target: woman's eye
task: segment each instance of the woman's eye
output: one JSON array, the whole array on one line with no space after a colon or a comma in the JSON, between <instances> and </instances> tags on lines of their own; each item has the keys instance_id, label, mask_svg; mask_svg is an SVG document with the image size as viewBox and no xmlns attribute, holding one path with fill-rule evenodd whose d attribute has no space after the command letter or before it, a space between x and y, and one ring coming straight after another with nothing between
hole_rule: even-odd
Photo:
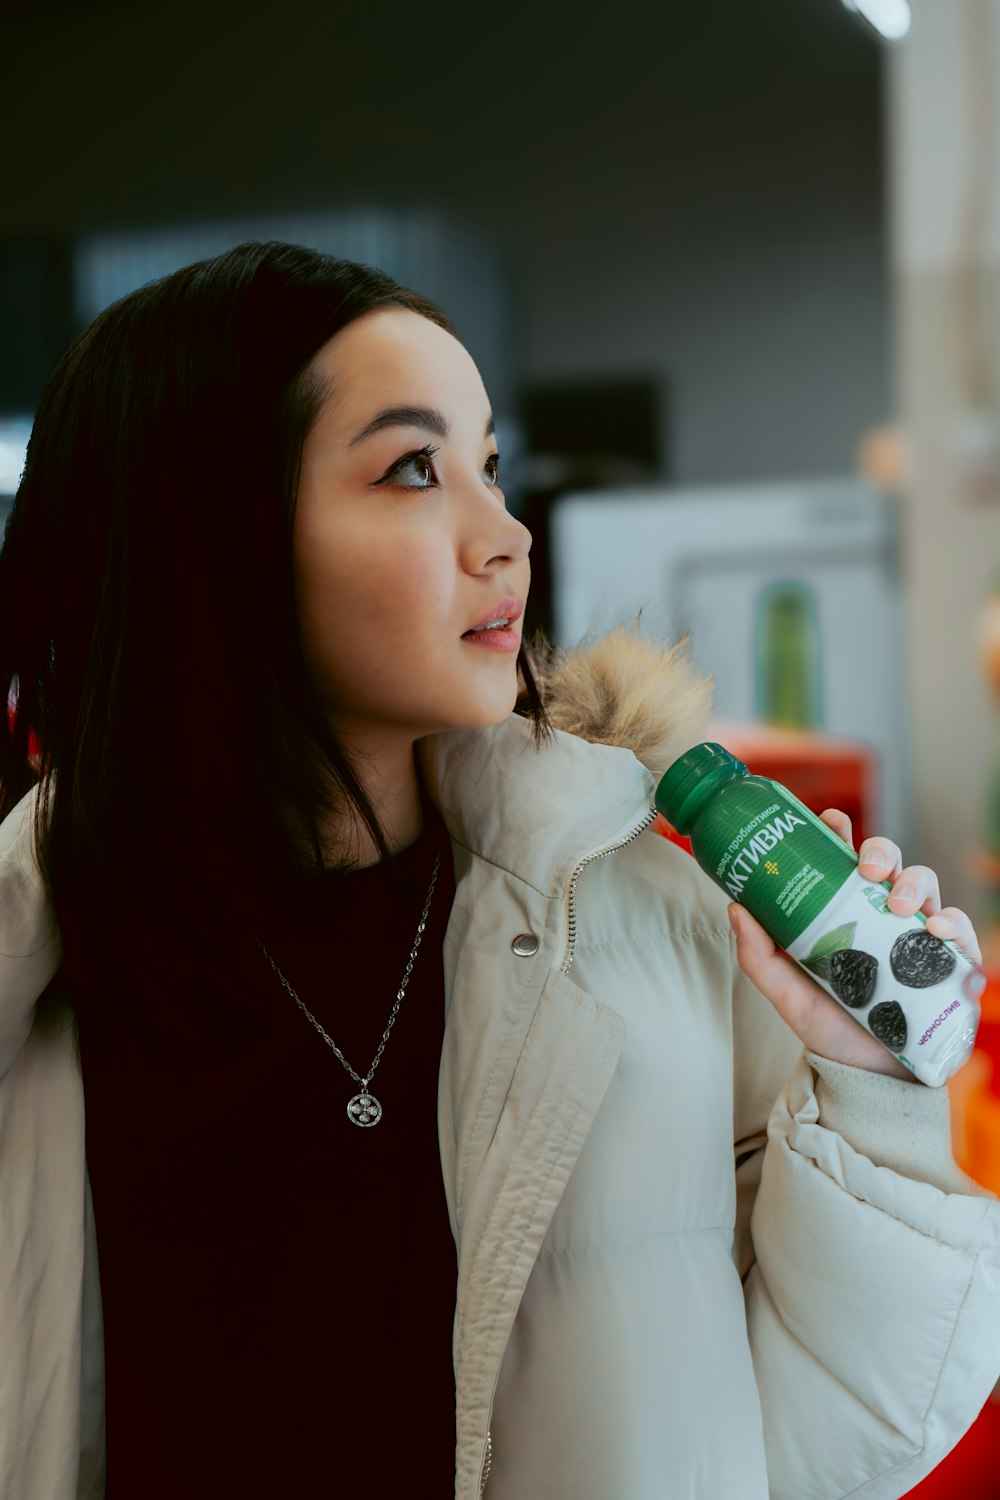
<instances>
[{"instance_id":1,"label":"woman's eye","mask_svg":"<svg viewBox=\"0 0 1000 1500\"><path fill-rule=\"evenodd\" d=\"M419 476L421 482L414 484L404 483L402 487L414 489L429 489L436 485L431 459L438 450L429 448L403 458L390 472L389 477L398 482L402 476L410 469Z\"/></svg>"},{"instance_id":2,"label":"woman's eye","mask_svg":"<svg viewBox=\"0 0 1000 1500\"><path fill-rule=\"evenodd\" d=\"M390 469L382 482L390 481L404 488L422 490L438 487L432 460L439 450L435 447L428 447L417 452L406 455ZM501 488L500 463L499 454L493 453L485 462L484 467L491 487ZM416 478L416 482L409 482L405 476L411 472Z\"/></svg>"}]
</instances>

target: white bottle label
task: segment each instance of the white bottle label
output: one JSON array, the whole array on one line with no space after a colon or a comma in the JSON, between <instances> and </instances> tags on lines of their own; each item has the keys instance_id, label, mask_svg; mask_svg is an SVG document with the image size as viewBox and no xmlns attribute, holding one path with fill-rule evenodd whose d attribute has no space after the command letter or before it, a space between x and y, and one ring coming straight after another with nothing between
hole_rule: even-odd
<instances>
[{"instance_id":1,"label":"white bottle label","mask_svg":"<svg viewBox=\"0 0 1000 1500\"><path fill-rule=\"evenodd\" d=\"M813 922L789 946L787 952L862 1025L925 1084L938 1087L967 1059L973 1048L980 1013L977 1000L966 992L966 984L976 965L959 947L928 932L923 916L899 917L886 907L890 886L865 881L856 870Z\"/></svg>"}]
</instances>

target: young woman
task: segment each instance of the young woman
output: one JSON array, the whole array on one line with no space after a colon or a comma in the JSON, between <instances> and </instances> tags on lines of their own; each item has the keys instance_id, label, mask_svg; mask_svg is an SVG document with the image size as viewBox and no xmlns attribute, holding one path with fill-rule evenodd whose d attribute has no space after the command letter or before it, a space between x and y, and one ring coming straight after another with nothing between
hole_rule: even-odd
<instances>
[{"instance_id":1,"label":"young woman","mask_svg":"<svg viewBox=\"0 0 1000 1500\"><path fill-rule=\"evenodd\" d=\"M681 657L624 630L566 655L520 642L531 540L505 506L489 401L475 366L440 310L370 268L273 243L243 246L143 289L105 311L68 352L44 393L0 563L0 681L11 689L0 749L0 1349L0 1492L8 1500L421 1494L495 1500L761 1500L903 1495L955 1442L977 1413L1000 1368L1000 1207L958 1174L949 1154L947 1093L919 1086L737 910L650 824L654 778L704 730L708 694ZM879 837L861 850L865 873L894 880L893 905L978 953L968 918L941 905L936 878Z\"/></svg>"}]
</instances>

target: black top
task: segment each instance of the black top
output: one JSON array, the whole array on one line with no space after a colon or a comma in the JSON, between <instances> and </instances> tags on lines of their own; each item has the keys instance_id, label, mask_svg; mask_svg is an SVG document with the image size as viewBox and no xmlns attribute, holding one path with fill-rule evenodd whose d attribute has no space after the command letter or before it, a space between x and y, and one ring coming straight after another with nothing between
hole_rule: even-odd
<instances>
[{"instance_id":1,"label":"black top","mask_svg":"<svg viewBox=\"0 0 1000 1500\"><path fill-rule=\"evenodd\" d=\"M381 1122L367 1130L350 1123L345 1106L360 1088L280 983L254 941L250 920L193 947L185 931L183 893L165 926L132 907L100 972L69 970L78 1012L87 1117L87 1155L94 1197L105 1321L108 1429L108 1500L301 1496L407 1493L450 1496L454 1482L454 1387L451 1354L457 1264L443 1189L437 1133L437 1084L443 1029L442 941L455 889L450 846L437 811L425 800L425 832L396 861L412 882L406 886L382 864L340 876L274 880L256 930L289 982L362 1077L371 1065L404 973L439 849L441 864L428 922L399 1012L370 1087L385 1109Z\"/></svg>"}]
</instances>

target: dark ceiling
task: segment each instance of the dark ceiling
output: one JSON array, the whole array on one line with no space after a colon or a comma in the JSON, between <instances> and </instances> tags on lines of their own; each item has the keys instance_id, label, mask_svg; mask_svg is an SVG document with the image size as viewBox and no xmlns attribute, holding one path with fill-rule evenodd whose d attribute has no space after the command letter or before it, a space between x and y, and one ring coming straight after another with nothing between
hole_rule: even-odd
<instances>
[{"instance_id":1,"label":"dark ceiling","mask_svg":"<svg viewBox=\"0 0 1000 1500\"><path fill-rule=\"evenodd\" d=\"M601 9L523 4L482 9L447 3L426 8L296 0L268 9L157 0L138 6L106 2L82 6L37 1L4 7L4 192L0 200L0 238L227 211L329 202L330 194L425 199L443 207L481 197L483 217L524 212L573 163L595 195L628 164L684 194L692 181L738 193L762 146L807 167L825 133L877 134L879 46L836 0L727 0L655 5L624 0ZM753 195L766 212L767 185L757 170Z\"/></svg>"}]
</instances>

